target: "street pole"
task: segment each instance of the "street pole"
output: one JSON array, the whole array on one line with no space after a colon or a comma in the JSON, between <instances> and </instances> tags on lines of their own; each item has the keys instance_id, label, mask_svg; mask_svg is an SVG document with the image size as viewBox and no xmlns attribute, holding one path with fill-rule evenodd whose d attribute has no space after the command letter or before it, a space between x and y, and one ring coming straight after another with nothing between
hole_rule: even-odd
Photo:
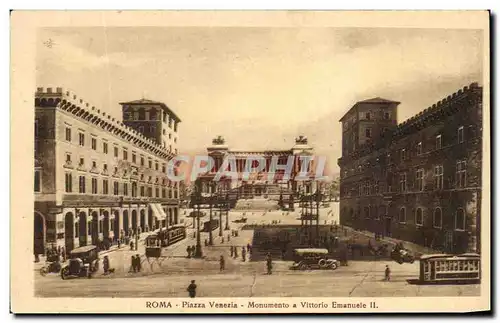
<instances>
[{"instance_id":1,"label":"street pole","mask_svg":"<svg viewBox=\"0 0 500 323\"><path fill-rule=\"evenodd\" d=\"M209 241L208 243L211 247L213 244L212 225L212 209L213 197L214 195L212 191L211 193L210 200L210 204L209 221L210 225L209 226Z\"/></svg>"},{"instance_id":2,"label":"street pole","mask_svg":"<svg viewBox=\"0 0 500 323\"><path fill-rule=\"evenodd\" d=\"M196 235L197 239L195 253L195 257L197 258L201 258L202 256L201 242L200 235L200 220L201 204L198 205L197 220L197 233Z\"/></svg>"},{"instance_id":3,"label":"street pole","mask_svg":"<svg viewBox=\"0 0 500 323\"><path fill-rule=\"evenodd\" d=\"M228 217L229 209L229 198L228 194L226 194L226 198L224 206L225 210L226 219L226 223L225 230L230 230Z\"/></svg>"}]
</instances>

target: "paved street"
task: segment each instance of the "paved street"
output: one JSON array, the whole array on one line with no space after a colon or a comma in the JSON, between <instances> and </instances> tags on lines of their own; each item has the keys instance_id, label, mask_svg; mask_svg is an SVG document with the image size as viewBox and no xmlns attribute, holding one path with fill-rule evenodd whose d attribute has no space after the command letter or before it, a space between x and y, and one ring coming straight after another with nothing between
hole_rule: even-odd
<instances>
[{"instance_id":1,"label":"paved street","mask_svg":"<svg viewBox=\"0 0 500 323\"><path fill-rule=\"evenodd\" d=\"M229 246L243 246L252 241L253 230L239 230L239 237L232 237L227 242L229 231L224 231L224 244L219 236L219 229L213 230L214 246L204 247L204 240L208 238L208 233L201 233L204 259L187 259L185 247L196 244L192 227L188 226L188 238L163 250L163 258L156 260L150 259L150 263L143 257L143 271L139 273L129 273L130 257L134 254L144 255L144 246L140 242L138 251L130 251L128 246L124 246L119 250L108 253L112 267L116 270L114 274L107 276L102 276L102 270L92 279L86 278L63 280L56 274L50 274L44 277L35 271L35 295L49 297L186 297L186 288L192 278L197 281L199 297L264 297L283 296L306 297L321 296L326 297L337 296L368 297L385 296L390 297L413 296L477 296L480 292L480 285L416 285L408 282L418 278L418 262L400 265L390 261L350 261L348 267L340 267L336 270L293 271L288 268L293 262L274 260L273 275L267 275L264 261L242 261L240 248L238 259L230 258ZM268 224L275 220L285 224L300 224L296 214L283 215L283 211L267 212L265 216L260 212L247 211L245 215L248 224ZM322 209L322 218L329 222L338 220L337 204L332 204L331 208ZM392 271L392 280L388 282L383 281L385 265L389 265ZM219 273L219 255L224 255L226 262L226 271ZM230 221L234 221L242 216L243 212L230 212ZM240 229L244 224L231 222L231 229Z\"/></svg>"}]
</instances>

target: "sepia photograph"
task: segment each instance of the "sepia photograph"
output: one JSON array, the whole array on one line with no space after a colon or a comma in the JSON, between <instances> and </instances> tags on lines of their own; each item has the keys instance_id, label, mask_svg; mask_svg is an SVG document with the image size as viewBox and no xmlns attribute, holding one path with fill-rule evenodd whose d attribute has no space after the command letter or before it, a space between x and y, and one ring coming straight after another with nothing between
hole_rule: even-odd
<instances>
[{"instance_id":1,"label":"sepia photograph","mask_svg":"<svg viewBox=\"0 0 500 323\"><path fill-rule=\"evenodd\" d=\"M20 54L12 60L12 126L11 295L13 312L68 313L236 313L465 312L490 310L490 162L489 15L488 11L436 12L300 12L235 12L31 11L12 14L12 52Z\"/></svg>"}]
</instances>

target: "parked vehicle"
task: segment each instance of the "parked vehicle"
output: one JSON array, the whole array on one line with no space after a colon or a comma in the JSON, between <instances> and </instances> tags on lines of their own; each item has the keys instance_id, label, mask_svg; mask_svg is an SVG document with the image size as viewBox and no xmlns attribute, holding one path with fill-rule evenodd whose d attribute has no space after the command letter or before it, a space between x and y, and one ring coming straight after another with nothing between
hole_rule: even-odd
<instances>
[{"instance_id":1,"label":"parked vehicle","mask_svg":"<svg viewBox=\"0 0 500 323\"><path fill-rule=\"evenodd\" d=\"M93 274L97 272L99 268L98 248L94 245L90 245L88 246L81 247L71 250L70 255L69 264L62 268L61 273L61 278L64 279L82 277L86 277L91 278Z\"/></svg>"},{"instance_id":2,"label":"parked vehicle","mask_svg":"<svg viewBox=\"0 0 500 323\"><path fill-rule=\"evenodd\" d=\"M329 257L329 252L327 249L306 248L302 249L294 249L294 262L290 269L295 270L323 269L329 269L334 270L338 268L340 264L338 260L333 259Z\"/></svg>"},{"instance_id":3,"label":"parked vehicle","mask_svg":"<svg viewBox=\"0 0 500 323\"><path fill-rule=\"evenodd\" d=\"M415 260L415 258L408 250L403 247L401 243L395 246L391 253L391 258L400 264L407 263L413 263Z\"/></svg>"},{"instance_id":4,"label":"parked vehicle","mask_svg":"<svg viewBox=\"0 0 500 323\"><path fill-rule=\"evenodd\" d=\"M41 268L40 269L40 273L43 277L44 276L48 273L58 273L61 271L61 267L60 258L58 254L54 254L50 256L49 256L46 261L46 265Z\"/></svg>"}]
</instances>

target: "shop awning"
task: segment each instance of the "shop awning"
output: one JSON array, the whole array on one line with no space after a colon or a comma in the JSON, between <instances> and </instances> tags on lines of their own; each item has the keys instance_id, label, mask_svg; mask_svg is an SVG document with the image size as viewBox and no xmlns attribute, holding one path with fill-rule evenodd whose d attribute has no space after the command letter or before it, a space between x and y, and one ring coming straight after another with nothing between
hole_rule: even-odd
<instances>
[{"instance_id":1,"label":"shop awning","mask_svg":"<svg viewBox=\"0 0 500 323\"><path fill-rule=\"evenodd\" d=\"M166 219L166 215L162 208L160 204L149 204L150 207L153 213L153 217L154 216L159 220L164 220Z\"/></svg>"}]
</instances>

